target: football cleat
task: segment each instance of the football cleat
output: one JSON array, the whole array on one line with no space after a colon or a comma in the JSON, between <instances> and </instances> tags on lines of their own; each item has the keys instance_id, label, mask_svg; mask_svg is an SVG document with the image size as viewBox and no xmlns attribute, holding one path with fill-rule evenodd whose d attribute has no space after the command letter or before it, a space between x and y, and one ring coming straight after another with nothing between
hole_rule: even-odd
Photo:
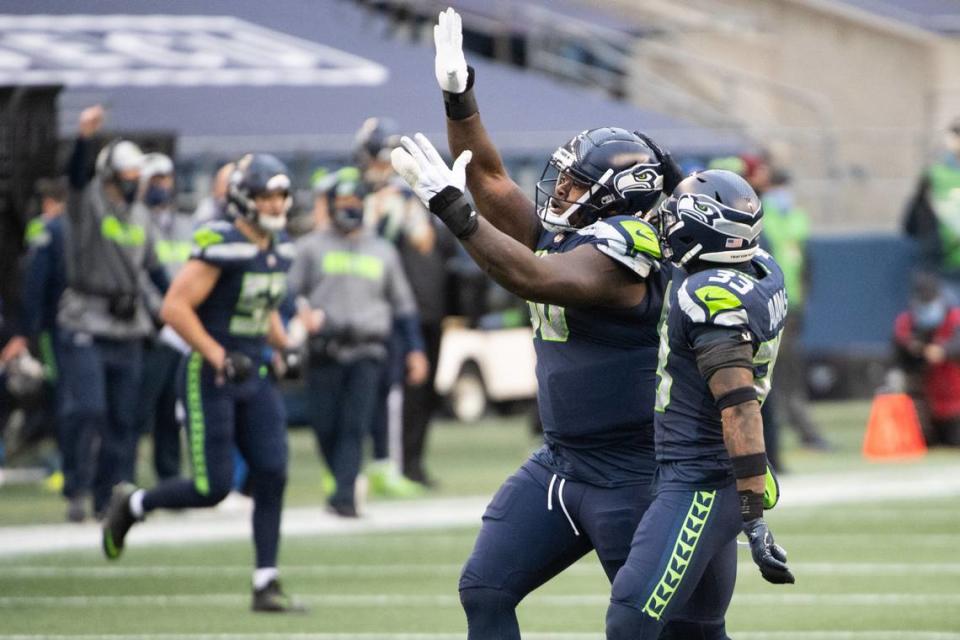
<instances>
[{"instance_id":1,"label":"football cleat","mask_svg":"<svg viewBox=\"0 0 960 640\"><path fill-rule=\"evenodd\" d=\"M278 580L274 579L261 589L254 589L252 599L252 611L257 612L280 613L303 613L307 611L303 605L284 593Z\"/></svg>"},{"instance_id":2,"label":"football cleat","mask_svg":"<svg viewBox=\"0 0 960 640\"><path fill-rule=\"evenodd\" d=\"M126 534L137 520L131 511L129 504L130 498L137 488L131 484L123 483L115 486L109 503L105 512L102 524L102 547L105 555L109 560L117 559L122 554Z\"/></svg>"}]
</instances>

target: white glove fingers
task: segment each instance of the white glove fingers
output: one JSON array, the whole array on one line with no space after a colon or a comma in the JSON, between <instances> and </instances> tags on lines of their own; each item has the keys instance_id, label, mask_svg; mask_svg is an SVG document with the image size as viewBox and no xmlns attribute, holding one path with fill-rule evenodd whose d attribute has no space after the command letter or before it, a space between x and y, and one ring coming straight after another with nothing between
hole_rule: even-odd
<instances>
[{"instance_id":1,"label":"white glove fingers","mask_svg":"<svg viewBox=\"0 0 960 640\"><path fill-rule=\"evenodd\" d=\"M430 163L435 166L446 166L446 165L439 153L429 139L423 134L418 132L415 136L415 140Z\"/></svg>"},{"instance_id":2,"label":"white glove fingers","mask_svg":"<svg viewBox=\"0 0 960 640\"><path fill-rule=\"evenodd\" d=\"M406 136L401 136L401 144L422 170L427 168L431 164L425 155L423 151L414 140Z\"/></svg>"},{"instance_id":3,"label":"white glove fingers","mask_svg":"<svg viewBox=\"0 0 960 640\"><path fill-rule=\"evenodd\" d=\"M457 157L453 164L452 170L454 174L461 177L465 176L465 169L472 159L472 150L465 150Z\"/></svg>"},{"instance_id":4,"label":"white glove fingers","mask_svg":"<svg viewBox=\"0 0 960 640\"><path fill-rule=\"evenodd\" d=\"M398 147L391 150L391 163L397 174L401 176L412 188L416 186L419 179L420 171L419 166L414 158L406 151Z\"/></svg>"},{"instance_id":5,"label":"white glove fingers","mask_svg":"<svg viewBox=\"0 0 960 640\"><path fill-rule=\"evenodd\" d=\"M456 48L454 49L462 54L462 44L463 40L462 31L462 17L451 8L450 9L451 17L450 36L451 44Z\"/></svg>"}]
</instances>

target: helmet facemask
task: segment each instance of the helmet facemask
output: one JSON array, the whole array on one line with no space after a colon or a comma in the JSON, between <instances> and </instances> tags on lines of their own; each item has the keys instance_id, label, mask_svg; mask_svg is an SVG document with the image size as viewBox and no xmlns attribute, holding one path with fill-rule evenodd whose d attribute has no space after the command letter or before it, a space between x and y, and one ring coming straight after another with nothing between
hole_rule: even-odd
<instances>
[{"instance_id":1,"label":"helmet facemask","mask_svg":"<svg viewBox=\"0 0 960 640\"><path fill-rule=\"evenodd\" d=\"M614 175L612 170L606 171L598 182L584 176L578 175L572 167L572 153L564 147L560 147L554 154L545 167L536 186L536 202L537 212L547 229L554 231L570 231L588 226L604 216L620 201L605 184ZM562 178L571 181L573 186L582 190L582 194L573 201L556 196L557 186ZM560 210L563 205L567 206Z\"/></svg>"},{"instance_id":2,"label":"helmet facemask","mask_svg":"<svg viewBox=\"0 0 960 640\"><path fill-rule=\"evenodd\" d=\"M638 215L652 208L660 197L663 189L663 173L659 160L647 144L634 133L611 127L583 131L554 152L546 166L537 185L536 195L537 211L547 229L561 231L584 228L603 218L615 215ZM559 180L572 180L583 192L578 197L565 199L556 194ZM560 212L560 206L567 207Z\"/></svg>"}]
</instances>

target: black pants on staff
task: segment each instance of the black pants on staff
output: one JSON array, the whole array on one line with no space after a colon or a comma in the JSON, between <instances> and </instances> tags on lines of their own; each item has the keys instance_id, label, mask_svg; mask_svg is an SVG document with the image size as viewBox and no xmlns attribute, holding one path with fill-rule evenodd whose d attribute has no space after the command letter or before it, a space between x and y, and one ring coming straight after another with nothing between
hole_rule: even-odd
<instances>
[{"instance_id":1,"label":"black pants on staff","mask_svg":"<svg viewBox=\"0 0 960 640\"><path fill-rule=\"evenodd\" d=\"M426 382L417 386L405 385L403 401L403 459L402 470L405 476L412 480L423 483L430 482L424 468L424 457L429 426L433 416L438 407L439 398L435 390L434 383L439 356L442 328L439 323L420 323L430 369Z\"/></svg>"}]
</instances>

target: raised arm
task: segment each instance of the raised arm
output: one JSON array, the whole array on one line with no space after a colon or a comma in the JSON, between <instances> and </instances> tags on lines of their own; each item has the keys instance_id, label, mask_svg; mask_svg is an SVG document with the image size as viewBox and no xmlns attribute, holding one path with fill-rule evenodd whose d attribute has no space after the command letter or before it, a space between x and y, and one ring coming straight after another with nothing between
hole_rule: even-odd
<instances>
[{"instance_id":1,"label":"raised arm","mask_svg":"<svg viewBox=\"0 0 960 640\"><path fill-rule=\"evenodd\" d=\"M538 256L527 246L499 230L475 213L463 194L464 174L471 154L467 150L455 160L452 169L448 168L431 143L421 134L417 134L416 142L406 137L401 138L402 148L394 149L392 157L394 167L432 212L446 224L481 268L503 287L528 300L566 306L598 306L625 307L640 304L646 292L646 284L636 276L645 277L649 271L633 273L604 254L597 246L583 246L562 254Z\"/></svg>"},{"instance_id":2,"label":"raised arm","mask_svg":"<svg viewBox=\"0 0 960 640\"><path fill-rule=\"evenodd\" d=\"M497 228L529 248L535 248L542 227L534 204L508 175L498 152L489 137L480 119L473 88L475 71L467 66L462 48L462 27L460 17L451 7L440 14L434 30L436 50L435 73L444 97L450 150L455 158L468 149L473 152L474 159L467 171L467 185L479 213Z\"/></svg>"}]
</instances>

